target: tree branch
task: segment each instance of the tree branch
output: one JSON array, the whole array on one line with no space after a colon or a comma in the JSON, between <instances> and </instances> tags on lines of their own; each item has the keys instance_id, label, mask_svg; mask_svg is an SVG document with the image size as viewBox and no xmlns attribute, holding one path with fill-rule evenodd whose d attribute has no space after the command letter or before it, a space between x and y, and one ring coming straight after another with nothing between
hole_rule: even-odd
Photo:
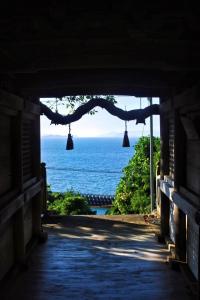
<instances>
[{"instance_id":1,"label":"tree branch","mask_svg":"<svg viewBox=\"0 0 200 300\"><path fill-rule=\"evenodd\" d=\"M159 115L160 113L158 104L155 104L147 107L143 109L138 109L127 111L125 111L117 107L112 103L107 100L100 98L93 98L85 104L82 105L75 110L72 114L64 116L58 113L52 111L52 110L42 103L40 103L41 109L41 114L43 114L55 124L66 125L79 120L82 116L86 114L94 108L98 106L99 107L106 109L109 113L121 119L121 120L128 121L135 120L136 118L137 123L144 123L146 118L147 118L152 115Z\"/></svg>"}]
</instances>

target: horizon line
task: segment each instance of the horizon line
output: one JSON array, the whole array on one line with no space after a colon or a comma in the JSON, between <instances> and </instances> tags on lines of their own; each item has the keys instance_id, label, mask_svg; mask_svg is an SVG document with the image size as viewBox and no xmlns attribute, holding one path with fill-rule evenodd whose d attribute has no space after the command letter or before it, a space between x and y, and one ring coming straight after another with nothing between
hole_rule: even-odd
<instances>
[{"instance_id":1,"label":"horizon line","mask_svg":"<svg viewBox=\"0 0 200 300\"><path fill-rule=\"evenodd\" d=\"M73 135L73 138L123 138L124 133L122 133L121 136L117 135L110 136L106 135L108 136L83 136ZM48 134L44 135L41 135L41 139L43 137L63 137L67 138L67 135L61 135ZM143 137L138 135L135 136L129 135L129 138L138 138ZM145 136L150 136L148 135L142 135ZM157 136L156 134L155 136Z\"/></svg>"}]
</instances>

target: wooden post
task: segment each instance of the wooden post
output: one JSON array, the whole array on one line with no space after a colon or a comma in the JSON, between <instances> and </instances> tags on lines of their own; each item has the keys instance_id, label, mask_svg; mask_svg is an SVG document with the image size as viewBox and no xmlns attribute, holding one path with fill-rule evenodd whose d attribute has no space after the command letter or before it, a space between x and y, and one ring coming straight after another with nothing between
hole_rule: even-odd
<instances>
[{"instance_id":1,"label":"wooden post","mask_svg":"<svg viewBox=\"0 0 200 300\"><path fill-rule=\"evenodd\" d=\"M186 216L175 204L174 206L174 213L175 231L175 251L176 257L177 259L185 262L186 260Z\"/></svg>"},{"instance_id":2,"label":"wooden post","mask_svg":"<svg viewBox=\"0 0 200 300\"><path fill-rule=\"evenodd\" d=\"M151 213L154 210L155 206L155 197L154 186L154 182L155 176L153 168L153 117L151 114L150 119L150 189L151 207ZM150 96L149 101L150 107L152 104L152 99Z\"/></svg>"},{"instance_id":3,"label":"wooden post","mask_svg":"<svg viewBox=\"0 0 200 300\"><path fill-rule=\"evenodd\" d=\"M199 264L200 260L200 226L198 229L198 234L199 232L198 237L199 237L198 242L199 240L198 245L198 282L197 280L198 284L198 288L197 286L198 291L197 292L197 299L200 299L200 262Z\"/></svg>"},{"instance_id":4,"label":"wooden post","mask_svg":"<svg viewBox=\"0 0 200 300\"><path fill-rule=\"evenodd\" d=\"M34 159L33 162L33 170L34 176L36 176L38 180L41 178L40 165L40 159L41 161L40 154L41 149L40 142L40 116L36 116L34 121L33 132L33 143L32 147Z\"/></svg>"},{"instance_id":5,"label":"wooden post","mask_svg":"<svg viewBox=\"0 0 200 300\"><path fill-rule=\"evenodd\" d=\"M175 132L174 149L175 161L174 182L174 186L176 191L179 191L179 189L181 185L185 186L186 168L186 137L183 126L182 125L178 111L176 111L175 114ZM174 206L174 218L176 231L175 232L175 251L177 259L184 261L186 260L186 217L184 213L180 210L180 208L175 205Z\"/></svg>"},{"instance_id":6,"label":"wooden post","mask_svg":"<svg viewBox=\"0 0 200 300\"><path fill-rule=\"evenodd\" d=\"M23 171L22 150L22 114L20 111L14 121L13 125L12 146L14 150L15 148L14 155L14 171L17 176L15 176L15 180L14 184L20 193L24 192L23 191ZM24 230L24 207L21 207L16 213L14 217L14 243L15 255L15 259L17 263L24 263L26 251L25 247Z\"/></svg>"},{"instance_id":7,"label":"wooden post","mask_svg":"<svg viewBox=\"0 0 200 300\"><path fill-rule=\"evenodd\" d=\"M11 146L13 150L14 149L12 157L13 158L14 174L17 174L14 179L14 186L20 191L18 192L23 192L23 173L22 150L22 114L20 111L13 121L12 128L12 142Z\"/></svg>"},{"instance_id":8,"label":"wooden post","mask_svg":"<svg viewBox=\"0 0 200 300\"><path fill-rule=\"evenodd\" d=\"M25 249L24 230L24 209L22 206L16 213L14 217L14 241L15 257L16 263L24 264L25 260L26 249Z\"/></svg>"},{"instance_id":9,"label":"wooden post","mask_svg":"<svg viewBox=\"0 0 200 300\"><path fill-rule=\"evenodd\" d=\"M45 163L41 163L41 175L43 183L42 194L42 211L44 214L47 210L47 180L46 169L46 165Z\"/></svg>"},{"instance_id":10,"label":"wooden post","mask_svg":"<svg viewBox=\"0 0 200 300\"><path fill-rule=\"evenodd\" d=\"M163 112L162 111L162 99L160 99L161 106L160 125L160 132L161 148L160 169L160 179L163 180L165 175L169 175L169 130L168 121ZM161 233L161 238L164 240L165 237L169 235L169 199L162 193L160 189L158 189L157 192L157 202L160 203L161 229L160 227Z\"/></svg>"},{"instance_id":11,"label":"wooden post","mask_svg":"<svg viewBox=\"0 0 200 300\"><path fill-rule=\"evenodd\" d=\"M41 202L42 194L41 192L35 196L32 201L32 212L33 226L32 224L33 232L33 236L38 237L40 237L41 231Z\"/></svg>"},{"instance_id":12,"label":"wooden post","mask_svg":"<svg viewBox=\"0 0 200 300\"><path fill-rule=\"evenodd\" d=\"M186 170L186 137L184 129L180 119L180 116L176 110L175 115L175 136L174 145L175 165L174 184L176 191L178 191L180 186L184 186L185 184Z\"/></svg>"},{"instance_id":13,"label":"wooden post","mask_svg":"<svg viewBox=\"0 0 200 300\"><path fill-rule=\"evenodd\" d=\"M170 201L166 196L165 194L160 191L160 199L161 199L160 203L161 207L160 206L161 214L161 230L160 235L161 233L161 238L163 239L167 236L169 235L169 217L170 205Z\"/></svg>"},{"instance_id":14,"label":"wooden post","mask_svg":"<svg viewBox=\"0 0 200 300\"><path fill-rule=\"evenodd\" d=\"M161 149L160 168L160 179L164 180L164 175L168 175L169 173L169 129L168 120L164 115L162 111L162 100L161 102L161 106L160 125L160 135Z\"/></svg>"},{"instance_id":15,"label":"wooden post","mask_svg":"<svg viewBox=\"0 0 200 300\"><path fill-rule=\"evenodd\" d=\"M35 118L34 122L33 131L33 143L34 161L33 170L34 174L37 178L37 180L41 180L41 174L40 155L40 117L39 115ZM41 192L33 198L32 202L32 206L33 226L33 234L39 236L40 236L41 230L41 222L42 202L42 192Z\"/></svg>"}]
</instances>

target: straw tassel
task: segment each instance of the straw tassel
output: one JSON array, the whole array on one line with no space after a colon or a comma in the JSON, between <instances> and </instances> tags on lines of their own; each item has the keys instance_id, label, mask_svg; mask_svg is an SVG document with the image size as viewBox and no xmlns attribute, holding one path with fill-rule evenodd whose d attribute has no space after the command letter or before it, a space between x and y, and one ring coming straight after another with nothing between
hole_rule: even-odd
<instances>
[{"instance_id":1,"label":"straw tassel","mask_svg":"<svg viewBox=\"0 0 200 300\"><path fill-rule=\"evenodd\" d=\"M129 137L128 136L127 125L127 121L125 121L125 129L123 141L122 147L130 147Z\"/></svg>"},{"instance_id":2,"label":"straw tassel","mask_svg":"<svg viewBox=\"0 0 200 300\"><path fill-rule=\"evenodd\" d=\"M71 130L70 123L69 126L69 131L67 140L66 149L67 150L73 150L74 149L73 138L72 140Z\"/></svg>"}]
</instances>

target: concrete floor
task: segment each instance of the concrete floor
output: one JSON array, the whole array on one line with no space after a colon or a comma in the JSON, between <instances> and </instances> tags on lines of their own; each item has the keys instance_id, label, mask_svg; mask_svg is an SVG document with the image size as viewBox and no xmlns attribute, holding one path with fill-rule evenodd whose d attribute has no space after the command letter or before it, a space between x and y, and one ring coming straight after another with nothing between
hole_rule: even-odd
<instances>
[{"instance_id":1,"label":"concrete floor","mask_svg":"<svg viewBox=\"0 0 200 300\"><path fill-rule=\"evenodd\" d=\"M194 299L190 296L190 292L180 272L171 270L169 266L166 262L168 251L161 245L156 242L152 228L144 224L142 217L120 217L92 216L90 217L68 217L60 223L50 224L45 225L46 229L49 233L49 238L47 244L41 244L35 251L31 258L29 269L20 274L16 282L12 285L12 289L8 290L6 300L12 300L16 299L27 300L55 300L78 299L82 300L91 299L111 299L160 300L179 299L184 300Z\"/></svg>"}]
</instances>

